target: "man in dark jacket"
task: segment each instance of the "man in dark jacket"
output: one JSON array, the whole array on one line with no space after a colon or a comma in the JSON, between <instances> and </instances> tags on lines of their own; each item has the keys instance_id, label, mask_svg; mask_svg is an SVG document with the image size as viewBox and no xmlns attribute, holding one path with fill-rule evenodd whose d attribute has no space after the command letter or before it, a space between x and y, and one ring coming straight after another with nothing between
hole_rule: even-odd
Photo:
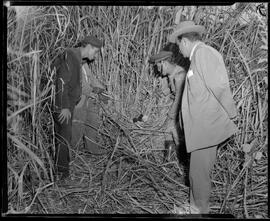
<instances>
[{"instance_id":1,"label":"man in dark jacket","mask_svg":"<svg viewBox=\"0 0 270 221\"><path fill-rule=\"evenodd\" d=\"M72 134L72 126L73 112L76 105L80 102L82 90L81 81L81 71L82 61L85 59L94 60L99 51L103 46L103 42L93 36L88 36L80 42L80 47L76 48L69 48L64 51L64 53L57 57L53 64L56 71L55 86L55 92L54 115L56 139L56 154L55 158L56 172L60 180L64 180L65 178L69 177L69 161L70 163L69 147L71 142Z\"/></svg>"},{"instance_id":2,"label":"man in dark jacket","mask_svg":"<svg viewBox=\"0 0 270 221\"><path fill-rule=\"evenodd\" d=\"M173 99L165 99L170 102L165 104L171 105L170 109L168 113L168 119L166 127L165 140L164 145L165 149L164 154L164 160L168 160L170 153L172 147L175 148L180 165L181 163L184 167L185 173L185 184L189 185L188 181L187 172L189 159L185 146L182 122L179 113L180 109L183 90L185 82L185 77L190 65L190 62L188 58L184 58L179 49L177 44L169 42L163 48L159 53L154 55L150 57L150 62L154 64L153 68L156 73L154 74L162 78L161 79L163 92L166 98L168 96Z\"/></svg>"}]
</instances>

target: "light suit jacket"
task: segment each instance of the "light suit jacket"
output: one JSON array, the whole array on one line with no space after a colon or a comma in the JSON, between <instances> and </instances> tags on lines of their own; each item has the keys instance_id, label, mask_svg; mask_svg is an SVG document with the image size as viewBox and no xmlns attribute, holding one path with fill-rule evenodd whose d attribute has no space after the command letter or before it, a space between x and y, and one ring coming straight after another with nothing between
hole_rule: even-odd
<instances>
[{"instance_id":1,"label":"light suit jacket","mask_svg":"<svg viewBox=\"0 0 270 221\"><path fill-rule=\"evenodd\" d=\"M182 100L182 115L187 151L189 152L219 144L237 132L236 126L231 119L237 115L236 107L232 95L229 84L229 80L223 59L220 53L213 48L201 42L197 45L191 58L191 63L190 68L186 76L186 80Z\"/></svg>"}]
</instances>

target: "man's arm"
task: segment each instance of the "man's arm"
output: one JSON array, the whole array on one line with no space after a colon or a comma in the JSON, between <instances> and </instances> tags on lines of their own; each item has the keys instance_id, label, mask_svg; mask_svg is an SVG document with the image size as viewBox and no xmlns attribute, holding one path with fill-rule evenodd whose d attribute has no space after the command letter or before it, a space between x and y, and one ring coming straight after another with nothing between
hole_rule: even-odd
<instances>
[{"instance_id":1,"label":"man's arm","mask_svg":"<svg viewBox=\"0 0 270 221\"><path fill-rule=\"evenodd\" d=\"M71 74L72 74L69 69L69 66L72 65L71 57L70 56L69 57L67 52L66 51L63 55L59 55L62 57L59 57L60 61L59 63L58 61L58 67L56 67L57 73L56 82L56 86L57 90L55 95L57 101L56 105L58 105L61 110L60 115L59 113L58 119L60 123L68 122L71 117L70 102L69 92L70 88L69 83L71 78Z\"/></svg>"},{"instance_id":2,"label":"man's arm","mask_svg":"<svg viewBox=\"0 0 270 221\"><path fill-rule=\"evenodd\" d=\"M186 74L185 71L181 71L179 74L178 73L174 79L175 91L175 96L174 101L169 112L169 117L173 119L177 119L176 118L179 112L180 104L181 104L183 88Z\"/></svg>"},{"instance_id":3,"label":"man's arm","mask_svg":"<svg viewBox=\"0 0 270 221\"><path fill-rule=\"evenodd\" d=\"M70 108L70 102L69 93L68 95L70 88L69 84L71 77L71 73L68 66L72 64L71 60L72 58L67 54L69 53L65 52L57 69L58 71L56 81L58 91L56 91L57 100L61 103L60 104L56 104L60 106L61 110L62 109Z\"/></svg>"},{"instance_id":4,"label":"man's arm","mask_svg":"<svg viewBox=\"0 0 270 221\"><path fill-rule=\"evenodd\" d=\"M206 86L228 114L229 118L234 118L237 114L236 106L235 105L230 88L229 81L227 73L224 62L220 54L215 52L208 48L202 48L198 49L195 55L196 61L198 65L198 68L201 72L201 76L202 76Z\"/></svg>"}]
</instances>

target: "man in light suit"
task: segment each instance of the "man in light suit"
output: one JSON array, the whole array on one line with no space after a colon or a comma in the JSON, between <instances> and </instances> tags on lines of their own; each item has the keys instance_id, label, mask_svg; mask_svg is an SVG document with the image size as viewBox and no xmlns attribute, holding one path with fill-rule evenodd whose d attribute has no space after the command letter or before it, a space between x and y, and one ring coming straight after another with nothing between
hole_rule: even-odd
<instances>
[{"instance_id":1,"label":"man in light suit","mask_svg":"<svg viewBox=\"0 0 270 221\"><path fill-rule=\"evenodd\" d=\"M233 121L237 115L237 111L229 85L229 81L224 62L220 53L212 47L207 45L201 41L201 35L205 30L203 26L197 25L192 21L185 21L179 23L169 38L169 42L177 43L180 50L184 56L190 59L191 64L187 74L183 93L181 109L187 152L191 152L189 177L190 181L190 205L193 213L200 213L202 214L209 213L209 201L211 190L211 171L214 165L216 158L217 147L223 142L237 132L237 128Z\"/></svg>"}]
</instances>

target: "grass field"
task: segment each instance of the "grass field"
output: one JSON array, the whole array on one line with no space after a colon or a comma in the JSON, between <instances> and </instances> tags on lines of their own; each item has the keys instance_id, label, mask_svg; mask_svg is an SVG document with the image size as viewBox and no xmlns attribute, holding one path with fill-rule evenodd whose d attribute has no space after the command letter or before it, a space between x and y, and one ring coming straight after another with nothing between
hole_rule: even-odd
<instances>
[{"instance_id":1,"label":"grass field","mask_svg":"<svg viewBox=\"0 0 270 221\"><path fill-rule=\"evenodd\" d=\"M205 26L207 30L203 37L205 42L222 53L230 79L230 84L239 114L238 128L239 132L229 142L227 146L220 149L218 153L218 160L213 171L213 190L211 200L211 210L215 213L229 213L239 218L267 218L268 212L268 147L268 18L257 11L259 3L242 3L232 6L188 6L182 7L110 6L25 6L8 8L7 19L7 123L8 213L48 214L55 213L70 213L87 214L92 213L135 214L139 213L160 214L187 214L188 188L183 182L184 168L178 164L174 153L167 163L162 162L162 148L164 140L164 126L171 101L162 95L160 79L154 77L148 62L149 56L159 51L167 41L167 37L172 31L176 18L183 16ZM74 47L86 34L92 34L106 41L102 54L89 68L106 87L111 100L108 105L103 106L103 126L100 130L105 136L107 153L103 155L92 155L83 151L79 146L72 150L72 167L74 178L79 183L67 189L61 189L54 184L52 156L54 152L54 135L52 115L50 111L53 97L52 81L54 74L50 69L51 61L67 47ZM132 119L141 114L148 116L146 123L134 124Z\"/></svg>"}]
</instances>

